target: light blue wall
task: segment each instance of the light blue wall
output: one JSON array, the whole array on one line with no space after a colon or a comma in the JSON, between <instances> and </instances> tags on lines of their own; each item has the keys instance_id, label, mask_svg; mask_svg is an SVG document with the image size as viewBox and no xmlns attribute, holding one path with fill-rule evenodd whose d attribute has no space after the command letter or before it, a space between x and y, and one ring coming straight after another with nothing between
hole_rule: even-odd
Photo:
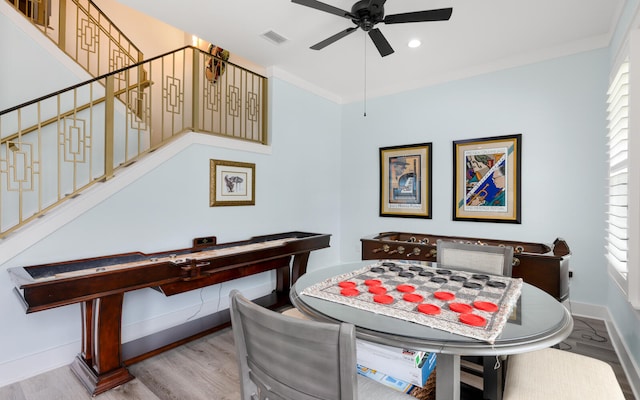
<instances>
[{"instance_id":1,"label":"light blue wall","mask_svg":"<svg viewBox=\"0 0 640 400\"><path fill-rule=\"evenodd\" d=\"M605 154L605 99L608 71L607 51L603 49L498 72L369 101L366 118L362 113L362 103L343 107L343 172L342 201L343 207L342 234L344 241L342 257L349 260L359 258L357 238L388 230L519 240L550 243L557 237L565 238L572 250L571 267L575 274L571 284L571 300L602 305L606 298L606 271L603 253ZM522 133L522 224L506 224L452 221L452 142L456 140L513 134ZM379 147L409 144L431 142L433 146L433 215L432 220L379 217Z\"/></svg>"},{"instance_id":2,"label":"light blue wall","mask_svg":"<svg viewBox=\"0 0 640 400\"><path fill-rule=\"evenodd\" d=\"M622 292L612 280L609 280L609 296L605 304L609 311L612 317L612 321L621 337L623 343L624 349L634 361L636 366L640 365L640 313L632 308L622 293Z\"/></svg>"},{"instance_id":3,"label":"light blue wall","mask_svg":"<svg viewBox=\"0 0 640 400\"><path fill-rule=\"evenodd\" d=\"M193 237L216 235L220 243L247 239L252 236L297 230L333 234L330 248L312 252L309 262L310 268L335 264L339 258L340 184L339 178L340 106L276 79L270 81L272 155L193 144L136 181L12 259L0 266L0 320L6 329L0 329L0 386L56 366L69 364L80 348L80 310L76 305L26 315L13 292L7 268L131 251L150 252L189 247ZM275 286L272 272L167 298L150 288L126 293L123 320L123 340L127 341L171 324L183 323L203 305L198 317L227 307L226 295L231 288L240 288L252 297L268 294ZM256 163L256 206L209 207L209 159L217 159Z\"/></svg>"}]
</instances>

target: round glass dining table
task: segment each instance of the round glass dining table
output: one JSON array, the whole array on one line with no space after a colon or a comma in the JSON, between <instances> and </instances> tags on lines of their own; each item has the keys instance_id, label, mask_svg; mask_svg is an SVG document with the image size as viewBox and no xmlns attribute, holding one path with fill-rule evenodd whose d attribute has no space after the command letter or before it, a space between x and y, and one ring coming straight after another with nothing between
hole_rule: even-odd
<instances>
[{"instance_id":1,"label":"round glass dining table","mask_svg":"<svg viewBox=\"0 0 640 400\"><path fill-rule=\"evenodd\" d=\"M567 338L573 329L573 319L565 306L547 293L527 283L523 283L521 295L501 333L492 345L487 342L368 311L302 294L305 289L326 279L370 265L373 261L352 262L309 271L298 279L293 286L290 293L291 302L301 313L315 320L334 322L346 322L354 325L358 339L396 347L437 353L436 400L458 400L460 396L460 356L490 356L507 355L532 351L552 346Z\"/></svg>"}]
</instances>

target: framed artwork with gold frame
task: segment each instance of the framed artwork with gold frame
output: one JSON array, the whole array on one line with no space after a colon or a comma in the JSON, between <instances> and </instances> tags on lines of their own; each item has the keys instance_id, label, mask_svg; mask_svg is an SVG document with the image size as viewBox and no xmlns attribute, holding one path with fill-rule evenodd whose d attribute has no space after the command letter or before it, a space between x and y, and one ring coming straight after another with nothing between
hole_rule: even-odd
<instances>
[{"instance_id":1,"label":"framed artwork with gold frame","mask_svg":"<svg viewBox=\"0 0 640 400\"><path fill-rule=\"evenodd\" d=\"M432 143L426 143L379 148L380 164L380 216L391 217L432 218L432 192L431 188L432 176Z\"/></svg>"},{"instance_id":2,"label":"framed artwork with gold frame","mask_svg":"<svg viewBox=\"0 0 640 400\"><path fill-rule=\"evenodd\" d=\"M453 220L487 222L521 223L521 134L455 141L453 143Z\"/></svg>"},{"instance_id":3,"label":"framed artwork with gold frame","mask_svg":"<svg viewBox=\"0 0 640 400\"><path fill-rule=\"evenodd\" d=\"M222 160L218 160L210 159L210 206L232 206L255 205L255 164Z\"/></svg>"}]
</instances>

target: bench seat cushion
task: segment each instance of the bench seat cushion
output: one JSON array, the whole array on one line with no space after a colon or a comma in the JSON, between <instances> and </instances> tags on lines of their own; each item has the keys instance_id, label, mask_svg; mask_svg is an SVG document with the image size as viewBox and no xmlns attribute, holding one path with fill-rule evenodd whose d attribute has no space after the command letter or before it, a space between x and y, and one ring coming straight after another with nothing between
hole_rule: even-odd
<instances>
[{"instance_id":1,"label":"bench seat cushion","mask_svg":"<svg viewBox=\"0 0 640 400\"><path fill-rule=\"evenodd\" d=\"M510 356L507 371L503 400L548 400L553 399L574 400L621 400L625 399L611 366L600 360L561 350L549 348L537 351Z\"/></svg>"}]
</instances>

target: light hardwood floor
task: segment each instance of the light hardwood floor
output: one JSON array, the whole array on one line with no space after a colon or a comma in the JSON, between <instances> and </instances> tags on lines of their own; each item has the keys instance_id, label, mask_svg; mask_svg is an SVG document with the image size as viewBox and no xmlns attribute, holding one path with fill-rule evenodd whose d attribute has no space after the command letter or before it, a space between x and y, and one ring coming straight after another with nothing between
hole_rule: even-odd
<instances>
[{"instance_id":1,"label":"light hardwood floor","mask_svg":"<svg viewBox=\"0 0 640 400\"><path fill-rule=\"evenodd\" d=\"M20 382L0 388L0 400L87 400L91 399L102 400L240 400L239 383L234 344L231 329L225 329L138 363L128 368L136 379L100 395L92 398L73 374L69 367L62 367Z\"/></svg>"},{"instance_id":2,"label":"light hardwood floor","mask_svg":"<svg viewBox=\"0 0 640 400\"><path fill-rule=\"evenodd\" d=\"M232 334L230 329L223 330L131 366L130 370L136 379L110 391L95 397L96 400L240 400L239 381ZM0 400L87 400L92 399L72 373L68 367L62 367L26 380L0 388ZM571 336L561 344L560 348L598 358L608 362L613 366L628 400L635 400L609 339L605 326L602 321L576 317L574 330ZM467 388L462 391L465 400L474 400L482 398L479 392Z\"/></svg>"}]
</instances>

